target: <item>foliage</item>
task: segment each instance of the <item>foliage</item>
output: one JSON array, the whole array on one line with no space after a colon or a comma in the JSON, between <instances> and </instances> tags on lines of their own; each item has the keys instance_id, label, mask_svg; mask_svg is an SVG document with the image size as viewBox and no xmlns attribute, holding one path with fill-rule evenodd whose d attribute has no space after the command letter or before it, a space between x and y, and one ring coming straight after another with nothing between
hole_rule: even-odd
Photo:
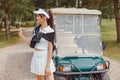
<instances>
[{"instance_id":1,"label":"foliage","mask_svg":"<svg viewBox=\"0 0 120 80\"><path fill-rule=\"evenodd\" d=\"M23 22L24 21L34 18L32 17L33 15L32 16L33 13L32 12L35 8L31 0L16 0L16 4L14 6L13 10L11 12L14 14L11 14L12 18L18 20L16 21L21 21L23 18Z\"/></svg>"},{"instance_id":2,"label":"foliage","mask_svg":"<svg viewBox=\"0 0 120 80\"><path fill-rule=\"evenodd\" d=\"M36 9L41 8L46 8L44 9L48 8L59 7L75 7L75 1L77 0L34 0L33 2L34 2ZM57 1L58 6L56 6L56 1ZM44 2L44 3L43 4L43 2Z\"/></svg>"},{"instance_id":3,"label":"foliage","mask_svg":"<svg viewBox=\"0 0 120 80\"><path fill-rule=\"evenodd\" d=\"M11 17L11 20L14 24L14 21L17 21L15 20L19 21L23 20L24 21L31 19L33 19L32 15L33 17L32 13L33 14L32 12L35 8L33 4L32 0L1 0L0 3L2 8L1 12L3 9L6 15L7 13L9 17L9 21Z\"/></svg>"},{"instance_id":4,"label":"foliage","mask_svg":"<svg viewBox=\"0 0 120 80\"><path fill-rule=\"evenodd\" d=\"M68 0L70 1L66 0L60 0L58 1L59 3L59 7L75 7L76 3L76 0Z\"/></svg>"},{"instance_id":5,"label":"foliage","mask_svg":"<svg viewBox=\"0 0 120 80\"><path fill-rule=\"evenodd\" d=\"M114 18L114 12L113 1L111 0L101 0L100 5L99 11L100 9L102 12L102 14L103 18L109 19L107 18L111 19Z\"/></svg>"},{"instance_id":6,"label":"foliage","mask_svg":"<svg viewBox=\"0 0 120 80\"><path fill-rule=\"evenodd\" d=\"M0 10L0 18L3 18L5 14L3 10Z\"/></svg>"},{"instance_id":7,"label":"foliage","mask_svg":"<svg viewBox=\"0 0 120 80\"><path fill-rule=\"evenodd\" d=\"M100 0L82 0L82 7L88 8L91 9L99 9Z\"/></svg>"},{"instance_id":8,"label":"foliage","mask_svg":"<svg viewBox=\"0 0 120 80\"><path fill-rule=\"evenodd\" d=\"M10 17L14 20L16 20L17 17L18 21L21 21L18 19L22 19L22 21L32 20L33 18L33 16L32 11L39 8L46 8L44 9L48 8L61 7L75 7L76 5L76 1L78 0L0 0L0 2L2 5L3 8L6 4L10 7L8 7L8 13L12 16ZM79 0L77 1L82 1L82 8L94 9L98 9L102 11L102 14L103 18L112 18L114 17L113 2L112 0ZM57 6L56 7L56 2L59 5ZM1 15L1 11L0 13Z\"/></svg>"},{"instance_id":9,"label":"foliage","mask_svg":"<svg viewBox=\"0 0 120 80\"><path fill-rule=\"evenodd\" d=\"M23 27L31 27L35 26L35 22L33 21L25 21L27 22L22 22L21 25Z\"/></svg>"}]
</instances>

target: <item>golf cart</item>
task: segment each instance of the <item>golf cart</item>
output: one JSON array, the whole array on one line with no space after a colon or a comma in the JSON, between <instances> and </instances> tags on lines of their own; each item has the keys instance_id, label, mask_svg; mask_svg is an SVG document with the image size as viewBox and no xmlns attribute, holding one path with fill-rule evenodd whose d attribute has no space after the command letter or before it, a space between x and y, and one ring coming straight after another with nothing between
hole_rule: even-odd
<instances>
[{"instance_id":1,"label":"golf cart","mask_svg":"<svg viewBox=\"0 0 120 80\"><path fill-rule=\"evenodd\" d=\"M107 72L109 69L110 64L109 61L105 61L102 56L103 52L103 47L101 38L100 25L100 21L99 17L101 14L101 12L97 10L89 10L84 8L80 9L74 8L54 8L50 10L52 10L54 15L56 35L56 44L57 42L56 55L54 56L54 60L56 68L55 76L55 80L110 80L109 76L108 76Z\"/></svg>"}]
</instances>

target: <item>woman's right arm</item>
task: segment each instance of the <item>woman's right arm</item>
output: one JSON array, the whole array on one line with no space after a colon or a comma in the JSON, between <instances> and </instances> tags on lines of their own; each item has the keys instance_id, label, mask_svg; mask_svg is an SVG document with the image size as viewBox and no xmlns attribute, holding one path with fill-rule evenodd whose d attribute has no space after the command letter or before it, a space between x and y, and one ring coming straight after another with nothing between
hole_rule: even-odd
<instances>
[{"instance_id":1,"label":"woman's right arm","mask_svg":"<svg viewBox=\"0 0 120 80\"><path fill-rule=\"evenodd\" d=\"M21 39L29 46L30 44L30 40L29 40L25 37L23 33L23 29L21 28L20 27L18 34Z\"/></svg>"}]
</instances>

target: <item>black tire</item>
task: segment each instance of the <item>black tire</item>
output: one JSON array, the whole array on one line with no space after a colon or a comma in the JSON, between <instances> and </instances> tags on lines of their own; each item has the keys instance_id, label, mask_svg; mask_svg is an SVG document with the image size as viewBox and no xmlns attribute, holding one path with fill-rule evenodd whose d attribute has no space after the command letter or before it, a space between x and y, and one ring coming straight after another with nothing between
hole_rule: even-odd
<instances>
[{"instance_id":1,"label":"black tire","mask_svg":"<svg viewBox=\"0 0 120 80\"><path fill-rule=\"evenodd\" d=\"M99 74L92 74L90 77L92 78L89 80L101 80L99 76Z\"/></svg>"},{"instance_id":2,"label":"black tire","mask_svg":"<svg viewBox=\"0 0 120 80\"><path fill-rule=\"evenodd\" d=\"M99 74L87 74L87 75L85 74L86 75L76 76L76 79L74 78L72 80L102 80L100 79ZM74 77L75 77L75 76Z\"/></svg>"},{"instance_id":3,"label":"black tire","mask_svg":"<svg viewBox=\"0 0 120 80\"><path fill-rule=\"evenodd\" d=\"M89 75L89 79L86 79L86 78L80 78L79 76L78 80L110 80L110 78L109 75L107 73L104 73L104 74L91 74L91 75ZM62 76L55 76L55 80L77 80L73 78L72 77L75 77L75 76L70 76L69 78L63 77ZM71 78L70 78L71 77Z\"/></svg>"}]
</instances>

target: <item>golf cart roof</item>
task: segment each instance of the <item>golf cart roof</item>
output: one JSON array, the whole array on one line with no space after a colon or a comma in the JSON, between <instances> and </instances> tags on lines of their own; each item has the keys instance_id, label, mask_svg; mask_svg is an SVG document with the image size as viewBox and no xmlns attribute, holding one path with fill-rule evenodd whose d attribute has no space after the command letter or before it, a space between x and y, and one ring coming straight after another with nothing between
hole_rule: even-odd
<instances>
[{"instance_id":1,"label":"golf cart roof","mask_svg":"<svg viewBox=\"0 0 120 80\"><path fill-rule=\"evenodd\" d=\"M101 15L101 12L98 10L89 10L85 8L52 8L54 9L50 9L52 10L54 14L67 14L71 15L72 14L77 14L75 15L79 14L77 15L82 14L89 14L93 15L91 14L96 15Z\"/></svg>"},{"instance_id":2,"label":"golf cart roof","mask_svg":"<svg viewBox=\"0 0 120 80\"><path fill-rule=\"evenodd\" d=\"M51 9L54 15L56 35L57 47L57 55L60 56L64 57L69 56L87 56L85 55L93 56L93 55L97 56L101 56L103 52L102 49L102 45L100 29L100 21L99 16L101 13L100 11L96 10L90 10L83 8L55 8Z\"/></svg>"}]
</instances>

